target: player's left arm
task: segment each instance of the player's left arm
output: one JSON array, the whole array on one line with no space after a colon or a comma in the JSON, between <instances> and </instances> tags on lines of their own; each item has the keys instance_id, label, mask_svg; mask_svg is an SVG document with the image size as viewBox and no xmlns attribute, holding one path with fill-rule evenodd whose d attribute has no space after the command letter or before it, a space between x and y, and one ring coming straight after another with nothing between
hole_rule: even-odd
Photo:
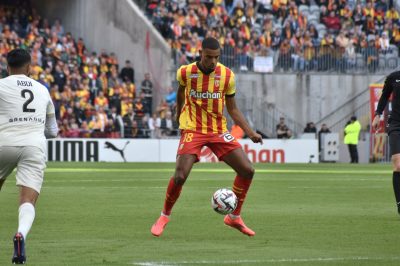
<instances>
[{"instance_id":1,"label":"player's left arm","mask_svg":"<svg viewBox=\"0 0 400 266\"><path fill-rule=\"evenodd\" d=\"M234 95L227 95L225 99L226 103L226 107L229 114L235 123L236 124L241 127L248 137L255 143L261 143L262 145L263 141L261 135L255 132L250 126L242 113L237 107L236 102L234 98Z\"/></svg>"},{"instance_id":2,"label":"player's left arm","mask_svg":"<svg viewBox=\"0 0 400 266\"><path fill-rule=\"evenodd\" d=\"M386 106L391 94L393 90L392 81L393 77L393 73L385 79L385 81L381 96L379 100L377 108L375 112L375 114L372 125L372 127L376 132L379 128L380 122L380 117L382 114Z\"/></svg>"},{"instance_id":3,"label":"player's left arm","mask_svg":"<svg viewBox=\"0 0 400 266\"><path fill-rule=\"evenodd\" d=\"M58 127L55 114L55 109L51 99L50 99L49 103L48 103L46 115L45 130L44 134L47 139L54 138L56 138L59 130Z\"/></svg>"}]
</instances>

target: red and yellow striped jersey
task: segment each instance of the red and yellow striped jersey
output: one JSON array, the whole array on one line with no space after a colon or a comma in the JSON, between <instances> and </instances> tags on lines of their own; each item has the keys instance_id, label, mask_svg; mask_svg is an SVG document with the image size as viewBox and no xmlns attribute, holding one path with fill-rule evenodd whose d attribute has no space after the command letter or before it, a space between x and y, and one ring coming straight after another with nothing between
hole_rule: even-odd
<instances>
[{"instance_id":1,"label":"red and yellow striped jersey","mask_svg":"<svg viewBox=\"0 0 400 266\"><path fill-rule=\"evenodd\" d=\"M202 73L198 68L195 62L191 64L182 66L177 72L177 79L180 85L185 87L185 102L179 119L180 125L180 129L196 131L205 134L213 133L220 134L227 131L226 120L223 113L225 102L225 95L234 95L236 90L234 73L230 69L219 63L217 65L214 71L208 75Z\"/></svg>"}]
</instances>

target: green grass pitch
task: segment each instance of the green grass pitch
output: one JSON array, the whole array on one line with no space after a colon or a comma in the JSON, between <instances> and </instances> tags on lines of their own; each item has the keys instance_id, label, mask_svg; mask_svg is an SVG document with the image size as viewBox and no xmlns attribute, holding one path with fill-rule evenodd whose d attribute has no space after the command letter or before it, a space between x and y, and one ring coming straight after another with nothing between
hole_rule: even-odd
<instances>
[{"instance_id":1,"label":"green grass pitch","mask_svg":"<svg viewBox=\"0 0 400 266\"><path fill-rule=\"evenodd\" d=\"M160 239L150 235L150 227L160 214L168 180L173 172L174 164L142 163L138 164L86 163L49 163L42 192L36 210L36 219L27 241L27 264L32 265L126 265L293 265L400 265L400 218L395 208L391 182L391 165L297 164L255 164L256 175L243 210L242 215L247 225L256 231L256 236L251 238L223 225L223 216L216 213L210 208L210 199L215 189L232 186L234 172L223 164L196 164L172 213L171 220ZM17 226L17 190L14 176L10 176L0 194L0 265L10 265L12 252L12 238Z\"/></svg>"}]
</instances>

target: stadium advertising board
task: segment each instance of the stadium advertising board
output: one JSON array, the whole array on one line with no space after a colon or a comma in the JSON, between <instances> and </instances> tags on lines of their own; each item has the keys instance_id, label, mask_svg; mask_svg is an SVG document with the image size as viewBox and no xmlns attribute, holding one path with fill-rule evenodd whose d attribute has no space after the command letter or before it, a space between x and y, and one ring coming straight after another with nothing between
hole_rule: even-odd
<instances>
[{"instance_id":1,"label":"stadium advertising board","mask_svg":"<svg viewBox=\"0 0 400 266\"><path fill-rule=\"evenodd\" d=\"M175 139L165 139L161 140L155 139L56 139L52 140L48 140L48 161L71 161L94 162L102 161L107 162L175 162L177 149L179 140ZM317 140L311 139L285 140L275 140L265 140L263 145L253 143L249 140L240 140L244 150L252 162L277 163L299 163L318 162L318 144ZM214 154L207 148L203 148L200 161L205 162L214 162L218 161Z\"/></svg>"},{"instance_id":2,"label":"stadium advertising board","mask_svg":"<svg viewBox=\"0 0 400 266\"><path fill-rule=\"evenodd\" d=\"M382 159L385 155L385 151L387 150L386 135L386 127L385 127L388 117L388 115L391 110L391 99L390 97L388 104L381 117L379 129L376 132L371 126L371 138L370 157L373 161ZM383 85L385 84L372 84L369 86L370 92L370 124L372 124L372 121L375 115L375 111L378 105L379 100L382 93Z\"/></svg>"}]
</instances>

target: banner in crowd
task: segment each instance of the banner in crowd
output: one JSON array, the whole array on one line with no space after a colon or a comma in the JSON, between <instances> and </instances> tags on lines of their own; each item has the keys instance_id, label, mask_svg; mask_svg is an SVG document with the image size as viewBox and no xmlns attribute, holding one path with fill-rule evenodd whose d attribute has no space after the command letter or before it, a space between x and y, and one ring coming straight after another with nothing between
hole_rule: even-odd
<instances>
[{"instance_id":1,"label":"banner in crowd","mask_svg":"<svg viewBox=\"0 0 400 266\"><path fill-rule=\"evenodd\" d=\"M255 72L268 73L272 73L273 71L273 58L272 56L264 57L260 56L256 56L254 59L253 67Z\"/></svg>"},{"instance_id":2,"label":"banner in crowd","mask_svg":"<svg viewBox=\"0 0 400 266\"><path fill-rule=\"evenodd\" d=\"M48 161L60 161L105 162L175 162L179 139L71 139L54 139L48 141ZM254 143L250 140L239 140L244 150L252 162L273 163L316 163L319 161L318 156L318 141L314 139L279 140L275 139L265 140L263 145ZM204 147L201 153L200 162L217 162L218 160L209 148Z\"/></svg>"},{"instance_id":3,"label":"banner in crowd","mask_svg":"<svg viewBox=\"0 0 400 266\"><path fill-rule=\"evenodd\" d=\"M375 131L372 127L370 127L371 139L370 156L371 160L379 160L385 157L385 151L387 151L386 134L386 125L389 114L391 110L391 99L389 99L387 106L383 113L381 117L379 130ZM370 92L370 110L371 118L370 125L372 125L372 121L375 115L375 111L378 105L379 100L381 96L383 87L384 84L372 84L369 86Z\"/></svg>"}]
</instances>

